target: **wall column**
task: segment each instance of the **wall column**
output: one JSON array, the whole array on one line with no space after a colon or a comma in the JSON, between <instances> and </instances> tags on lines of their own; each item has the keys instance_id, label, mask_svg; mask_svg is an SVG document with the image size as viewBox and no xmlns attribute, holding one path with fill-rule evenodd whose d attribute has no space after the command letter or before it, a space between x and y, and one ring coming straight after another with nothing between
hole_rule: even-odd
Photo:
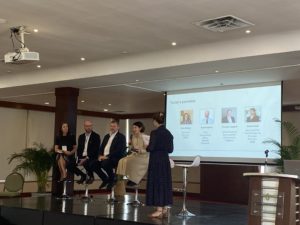
<instances>
[{"instance_id":1,"label":"wall column","mask_svg":"<svg viewBox=\"0 0 300 225\"><path fill-rule=\"evenodd\" d=\"M60 88L56 88L55 91L56 100L55 119L55 132L54 137L57 135L60 129L63 122L67 122L69 126L69 130L72 134L76 135L77 113L77 109L79 92L79 88L65 87ZM60 195L62 192L62 183L58 183L60 175L56 162L53 167L52 183L52 187L51 191L53 195ZM73 182L71 182L66 185L68 186L67 190L68 195L73 195L73 184L74 178L73 174L68 174L69 179Z\"/></svg>"}]
</instances>

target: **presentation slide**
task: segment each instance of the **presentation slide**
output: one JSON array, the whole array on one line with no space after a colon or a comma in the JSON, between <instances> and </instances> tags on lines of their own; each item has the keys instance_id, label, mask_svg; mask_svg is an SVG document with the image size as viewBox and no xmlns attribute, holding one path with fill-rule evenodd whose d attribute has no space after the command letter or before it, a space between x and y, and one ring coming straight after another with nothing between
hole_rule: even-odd
<instances>
[{"instance_id":1,"label":"presentation slide","mask_svg":"<svg viewBox=\"0 0 300 225\"><path fill-rule=\"evenodd\" d=\"M180 157L191 157L196 155L200 155L204 161L245 162L262 163L265 157L264 150L269 149L269 158L278 158L274 145L262 143L268 139L274 139L281 143L281 128L280 123L273 121L276 119L281 119L281 84L259 87L249 87L226 90L217 90L202 92L168 93L166 104L166 126L174 136L174 151L171 156Z\"/></svg>"}]
</instances>

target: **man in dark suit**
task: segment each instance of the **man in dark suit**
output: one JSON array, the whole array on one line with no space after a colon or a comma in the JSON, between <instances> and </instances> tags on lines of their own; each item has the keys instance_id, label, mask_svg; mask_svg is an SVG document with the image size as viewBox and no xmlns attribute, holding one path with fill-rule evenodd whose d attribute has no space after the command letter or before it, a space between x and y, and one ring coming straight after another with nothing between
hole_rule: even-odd
<instances>
[{"instance_id":1,"label":"man in dark suit","mask_svg":"<svg viewBox=\"0 0 300 225\"><path fill-rule=\"evenodd\" d=\"M110 191L114 184L114 178L115 174L113 173L113 169L117 167L118 161L126 155L126 139L124 135L119 132L119 120L112 120L110 123L110 133L105 136L101 145L98 160L92 164L92 170L102 179L102 183L99 188L101 189L106 187Z\"/></svg>"},{"instance_id":2,"label":"man in dark suit","mask_svg":"<svg viewBox=\"0 0 300 225\"><path fill-rule=\"evenodd\" d=\"M84 120L84 125L85 133L81 134L78 138L78 144L77 153L78 161L78 165L82 165L85 169L89 178L86 182L90 184L94 181L94 177L93 172L91 168L92 163L97 160L98 154L100 147L100 138L99 134L98 134L92 130L92 122L88 120L86 120L85 122ZM73 172L77 175L81 175L81 179L76 183L83 183L86 179L86 174L85 174L75 166L70 170L74 169L73 170Z\"/></svg>"},{"instance_id":3,"label":"man in dark suit","mask_svg":"<svg viewBox=\"0 0 300 225\"><path fill-rule=\"evenodd\" d=\"M222 118L222 123L235 123L235 119L232 115L232 110L230 109L229 108L226 112L226 116Z\"/></svg>"}]
</instances>

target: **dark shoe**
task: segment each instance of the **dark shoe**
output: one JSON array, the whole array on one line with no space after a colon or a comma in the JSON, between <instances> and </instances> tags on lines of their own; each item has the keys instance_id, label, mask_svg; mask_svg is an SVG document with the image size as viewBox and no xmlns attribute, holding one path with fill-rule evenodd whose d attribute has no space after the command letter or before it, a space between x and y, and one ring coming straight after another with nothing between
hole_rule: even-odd
<instances>
[{"instance_id":1,"label":"dark shoe","mask_svg":"<svg viewBox=\"0 0 300 225\"><path fill-rule=\"evenodd\" d=\"M86 182L86 184L92 184L94 180L93 176L92 178L91 176Z\"/></svg>"},{"instance_id":2,"label":"dark shoe","mask_svg":"<svg viewBox=\"0 0 300 225\"><path fill-rule=\"evenodd\" d=\"M134 182L130 180L128 180L127 185L128 186L135 186L138 185Z\"/></svg>"},{"instance_id":3,"label":"dark shoe","mask_svg":"<svg viewBox=\"0 0 300 225\"><path fill-rule=\"evenodd\" d=\"M115 186L116 182L111 182L107 185L106 189L107 191L111 191L114 186Z\"/></svg>"},{"instance_id":4,"label":"dark shoe","mask_svg":"<svg viewBox=\"0 0 300 225\"><path fill-rule=\"evenodd\" d=\"M67 177L63 178L62 177L59 181L58 179L58 183L59 183L63 182L67 180Z\"/></svg>"},{"instance_id":5,"label":"dark shoe","mask_svg":"<svg viewBox=\"0 0 300 225\"><path fill-rule=\"evenodd\" d=\"M67 177L64 178L60 181L63 182L68 181L67 178Z\"/></svg>"},{"instance_id":6,"label":"dark shoe","mask_svg":"<svg viewBox=\"0 0 300 225\"><path fill-rule=\"evenodd\" d=\"M80 180L77 181L78 184L83 184L86 179L86 175L82 175L80 179Z\"/></svg>"},{"instance_id":7,"label":"dark shoe","mask_svg":"<svg viewBox=\"0 0 300 225\"><path fill-rule=\"evenodd\" d=\"M103 181L101 185L100 184L99 189L104 189L108 184L108 182Z\"/></svg>"}]
</instances>

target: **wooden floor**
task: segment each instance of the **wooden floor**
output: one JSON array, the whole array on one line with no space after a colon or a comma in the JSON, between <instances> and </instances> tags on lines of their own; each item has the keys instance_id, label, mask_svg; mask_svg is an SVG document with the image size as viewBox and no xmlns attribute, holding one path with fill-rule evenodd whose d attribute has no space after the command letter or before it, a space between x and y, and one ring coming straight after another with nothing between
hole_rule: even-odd
<instances>
[{"instance_id":1,"label":"wooden floor","mask_svg":"<svg viewBox=\"0 0 300 225\"><path fill-rule=\"evenodd\" d=\"M107 195L102 194L93 196L92 201L88 202L83 201L80 196L75 196L69 200L63 200L57 199L51 196L15 198L7 199L0 199L1 216L13 224L20 225L26 225L30 224L39 225L64 225L68 224L73 225L85 225L116 224L120 225L127 224L158 224L181 225L247 225L247 206L243 205L238 205L217 203L201 202L197 200L188 200L187 205L188 210L197 215L189 218L178 217L176 214L180 212L182 205L182 197L174 197L174 204L171 210L171 214L169 218L159 219L152 219L147 216L153 211L153 208L144 206L134 207L127 204L133 199L133 195L127 195L120 202L113 204L106 203ZM145 200L143 195L140 198L141 201Z\"/></svg>"}]
</instances>

